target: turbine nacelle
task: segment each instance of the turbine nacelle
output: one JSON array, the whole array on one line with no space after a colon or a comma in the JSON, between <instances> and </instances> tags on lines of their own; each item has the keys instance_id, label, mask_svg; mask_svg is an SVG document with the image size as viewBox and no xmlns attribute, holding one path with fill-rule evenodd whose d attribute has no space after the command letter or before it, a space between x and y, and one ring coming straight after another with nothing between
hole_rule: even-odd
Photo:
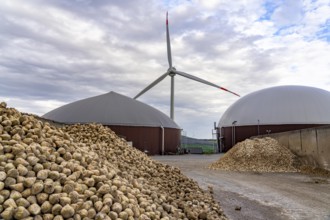
<instances>
[{"instance_id":1,"label":"turbine nacelle","mask_svg":"<svg viewBox=\"0 0 330 220\"><path fill-rule=\"evenodd\" d=\"M171 76L171 77L176 75L176 68L174 67L170 67L167 71L168 75Z\"/></svg>"}]
</instances>

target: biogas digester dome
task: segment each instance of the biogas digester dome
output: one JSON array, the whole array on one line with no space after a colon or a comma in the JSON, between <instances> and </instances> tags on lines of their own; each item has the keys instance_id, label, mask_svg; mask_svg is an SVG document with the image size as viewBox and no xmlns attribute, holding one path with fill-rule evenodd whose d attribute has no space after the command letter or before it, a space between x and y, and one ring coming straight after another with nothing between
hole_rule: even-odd
<instances>
[{"instance_id":1,"label":"biogas digester dome","mask_svg":"<svg viewBox=\"0 0 330 220\"><path fill-rule=\"evenodd\" d=\"M152 107L139 101L133 99L114 92L110 92L105 94L80 100L60 107L49 112L42 116L43 118L67 124L83 123L99 123L109 127L118 135L123 137L128 141L133 141L133 146L143 151L147 151L151 154L161 154L163 151L169 153L175 153L180 145L181 133L181 129L176 123L163 113Z\"/></svg>"},{"instance_id":2,"label":"biogas digester dome","mask_svg":"<svg viewBox=\"0 0 330 220\"><path fill-rule=\"evenodd\" d=\"M252 136L301 129L326 125L330 125L330 92L325 90L312 87L302 86L278 86L257 91L249 94L241 98L227 109L221 118L218 125L219 131L219 136L222 150L227 151L236 143Z\"/></svg>"}]
</instances>

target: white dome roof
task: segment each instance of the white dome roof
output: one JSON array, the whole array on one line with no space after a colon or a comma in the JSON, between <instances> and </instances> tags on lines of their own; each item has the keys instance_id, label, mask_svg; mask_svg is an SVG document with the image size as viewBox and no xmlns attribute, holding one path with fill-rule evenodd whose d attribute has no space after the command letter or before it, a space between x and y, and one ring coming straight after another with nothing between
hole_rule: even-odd
<instances>
[{"instance_id":1,"label":"white dome roof","mask_svg":"<svg viewBox=\"0 0 330 220\"><path fill-rule=\"evenodd\" d=\"M105 94L77 101L60 107L49 112L41 117L59 122L71 124L78 123L100 123L104 125L114 125L135 126L158 127L163 126L163 127L180 129L178 125L171 119L163 113L152 107L139 101L133 99L114 92L110 92Z\"/></svg>"},{"instance_id":2,"label":"white dome roof","mask_svg":"<svg viewBox=\"0 0 330 220\"><path fill-rule=\"evenodd\" d=\"M232 126L233 121L237 121L235 126L246 125L257 125L259 120L259 125L295 124L330 124L330 92L316 88L304 86L278 86L257 91L249 94L241 98L229 107L222 116L219 122L219 127L223 127Z\"/></svg>"}]
</instances>

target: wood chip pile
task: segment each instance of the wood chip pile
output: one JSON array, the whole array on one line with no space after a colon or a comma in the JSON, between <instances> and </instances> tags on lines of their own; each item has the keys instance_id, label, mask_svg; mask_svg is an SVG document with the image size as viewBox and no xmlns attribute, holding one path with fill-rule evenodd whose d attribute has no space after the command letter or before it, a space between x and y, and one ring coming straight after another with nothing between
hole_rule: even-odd
<instances>
[{"instance_id":1,"label":"wood chip pile","mask_svg":"<svg viewBox=\"0 0 330 220\"><path fill-rule=\"evenodd\" d=\"M197 183L181 174L179 169L153 161L148 156L134 148L130 147L124 140L118 137L108 128L98 125L75 125L58 128L52 126L48 123L37 120L32 116L25 115L12 108L6 108L6 103L1 103L0 108L0 219L50 219L59 220L64 219L81 220L79 219L137 220L160 219L164 220L187 219L226 219L218 203L214 201L211 194L202 190Z\"/></svg>"},{"instance_id":2,"label":"wood chip pile","mask_svg":"<svg viewBox=\"0 0 330 220\"><path fill-rule=\"evenodd\" d=\"M279 144L275 139L267 137L268 138L254 139L248 139L242 142L237 143L234 147L230 149L227 153L216 162L210 165L209 168L214 169L218 169L232 171L243 171L266 172L296 172L300 171L296 168L297 158L291 151L285 147Z\"/></svg>"}]
</instances>

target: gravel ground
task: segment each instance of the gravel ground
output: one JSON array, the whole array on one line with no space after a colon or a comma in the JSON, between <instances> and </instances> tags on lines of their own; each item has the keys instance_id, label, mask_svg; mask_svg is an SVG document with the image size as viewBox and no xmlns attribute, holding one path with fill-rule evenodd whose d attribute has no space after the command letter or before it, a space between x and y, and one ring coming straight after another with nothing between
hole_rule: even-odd
<instances>
[{"instance_id":1,"label":"gravel ground","mask_svg":"<svg viewBox=\"0 0 330 220\"><path fill-rule=\"evenodd\" d=\"M213 162L217 161L222 154L214 155L191 155L169 156L153 156L152 158L161 162L180 168L185 175L197 181L202 188L206 189L210 186L213 187L214 197L220 204L228 218L236 220L241 219L245 220L250 219L254 220L259 219L285 220L298 219L330 220L330 178L296 173L269 173L247 172L238 172L214 170L207 169L207 166Z\"/></svg>"}]
</instances>

